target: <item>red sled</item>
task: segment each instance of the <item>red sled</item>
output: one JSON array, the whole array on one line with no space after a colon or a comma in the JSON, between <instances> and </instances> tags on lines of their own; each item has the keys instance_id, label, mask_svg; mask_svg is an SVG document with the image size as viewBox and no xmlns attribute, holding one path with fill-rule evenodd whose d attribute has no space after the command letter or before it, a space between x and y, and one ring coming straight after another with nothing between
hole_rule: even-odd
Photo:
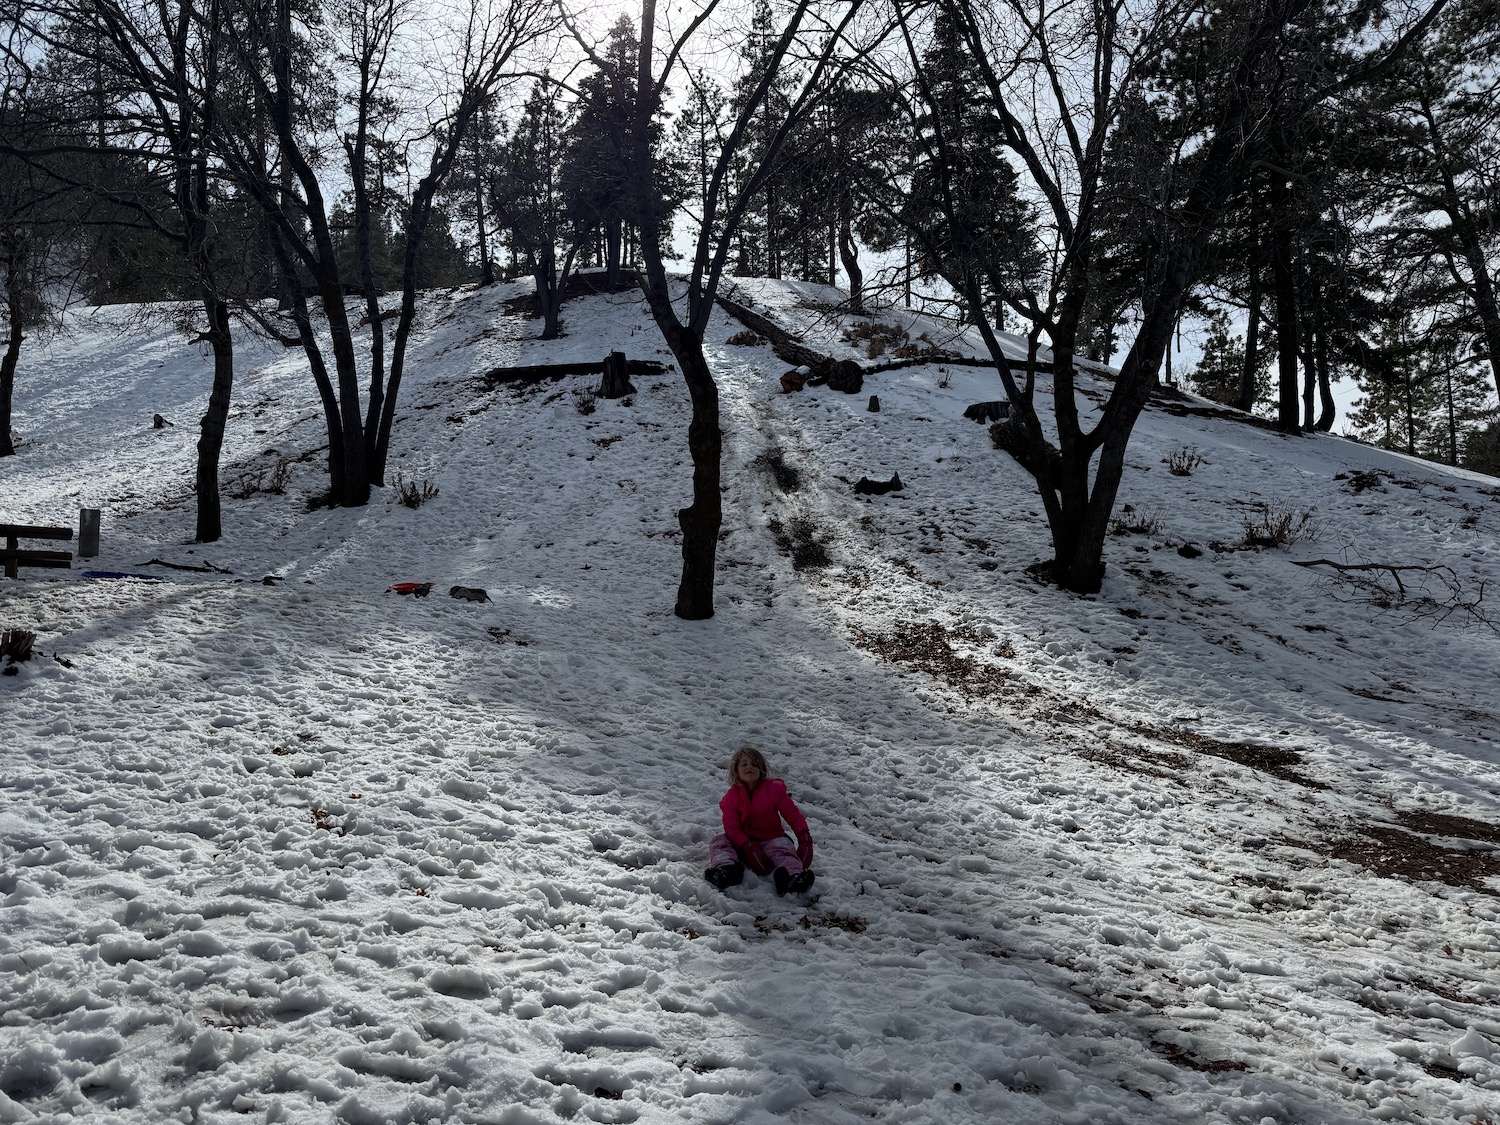
<instances>
[{"instance_id":1,"label":"red sled","mask_svg":"<svg viewBox=\"0 0 1500 1125\"><path fill-rule=\"evenodd\" d=\"M433 586L432 582L421 583L417 582L398 582L388 587L386 592L394 592L400 595L413 595L417 597L426 597L429 593Z\"/></svg>"}]
</instances>

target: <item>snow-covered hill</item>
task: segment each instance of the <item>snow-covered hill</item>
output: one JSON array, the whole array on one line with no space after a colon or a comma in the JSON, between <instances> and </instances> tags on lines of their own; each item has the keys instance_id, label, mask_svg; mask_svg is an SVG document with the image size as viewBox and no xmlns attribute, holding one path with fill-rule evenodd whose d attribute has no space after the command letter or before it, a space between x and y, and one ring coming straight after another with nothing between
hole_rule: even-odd
<instances>
[{"instance_id":1,"label":"snow-covered hill","mask_svg":"<svg viewBox=\"0 0 1500 1125\"><path fill-rule=\"evenodd\" d=\"M675 510L687 501L686 394L676 374L638 380L633 399L591 402L586 379L517 390L476 377L497 364L666 355L634 293L570 303L564 340L536 343L501 289L431 297L407 374L392 466L438 493L413 511L386 488L364 510L306 510L323 483L320 410L299 354L243 343L226 459L225 541L192 547L191 455L210 365L170 331L118 309L86 310L17 383L20 456L0 463L0 521L71 522L80 502L104 509L102 569L161 575L158 583L33 570L0 585L0 626L35 629L40 652L0 686L0 1121L221 1122L1293 1122L1500 1121L1500 785L1495 744L1500 637L1462 610L1435 622L1450 594L1437 575L1403 574L1409 600L1385 604L1298 561L1444 566L1470 602L1500 575L1500 491L1492 481L1323 436L1291 439L1171 403L1147 411L1134 439L1104 591L1078 600L1027 576L1048 545L1031 482L961 410L999 392L981 370L925 365L869 377L883 408L823 388L783 396L770 349L723 344L740 326L718 318L709 336L724 403L727 492L717 617L691 624L670 615L679 564ZM722 894L701 880L730 752L760 746L808 815L818 846L816 889L800 900L755 879ZM761 282L741 289L832 350L847 349L809 286ZM1308 513L1315 540L1242 550L1246 523ZM860 499L851 482L896 471L904 491ZM426 600L383 593L399 580L435 582ZM449 599L450 585L486 588L489 604Z\"/></svg>"}]
</instances>

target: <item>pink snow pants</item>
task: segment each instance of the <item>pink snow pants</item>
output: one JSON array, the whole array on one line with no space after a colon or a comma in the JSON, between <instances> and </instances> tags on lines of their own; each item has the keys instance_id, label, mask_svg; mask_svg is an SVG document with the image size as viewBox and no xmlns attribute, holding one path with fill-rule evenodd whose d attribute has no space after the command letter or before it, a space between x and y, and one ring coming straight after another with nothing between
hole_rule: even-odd
<instances>
[{"instance_id":1,"label":"pink snow pants","mask_svg":"<svg viewBox=\"0 0 1500 1125\"><path fill-rule=\"evenodd\" d=\"M795 845L785 837L777 837L760 843L770 863L771 868L784 867L791 876L804 870L798 857ZM748 864L726 835L721 833L715 836L710 843L710 867L718 867L740 862Z\"/></svg>"}]
</instances>

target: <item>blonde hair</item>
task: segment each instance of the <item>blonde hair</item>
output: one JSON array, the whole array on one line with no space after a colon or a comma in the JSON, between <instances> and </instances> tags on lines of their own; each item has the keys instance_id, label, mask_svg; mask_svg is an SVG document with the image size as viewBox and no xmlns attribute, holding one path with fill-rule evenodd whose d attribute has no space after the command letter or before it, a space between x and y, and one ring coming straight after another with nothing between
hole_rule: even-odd
<instances>
[{"instance_id":1,"label":"blonde hair","mask_svg":"<svg viewBox=\"0 0 1500 1125\"><path fill-rule=\"evenodd\" d=\"M766 759L758 749L749 746L743 747L734 754L729 765L728 775L731 788L739 783L738 770L741 762L747 760L760 771L762 781L766 780L770 775Z\"/></svg>"}]
</instances>

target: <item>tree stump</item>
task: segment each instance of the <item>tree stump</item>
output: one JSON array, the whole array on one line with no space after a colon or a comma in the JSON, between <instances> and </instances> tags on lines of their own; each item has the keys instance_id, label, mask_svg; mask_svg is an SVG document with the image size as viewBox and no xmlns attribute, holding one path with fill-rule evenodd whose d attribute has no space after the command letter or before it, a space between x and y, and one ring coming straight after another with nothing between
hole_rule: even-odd
<instances>
[{"instance_id":1,"label":"tree stump","mask_svg":"<svg viewBox=\"0 0 1500 1125\"><path fill-rule=\"evenodd\" d=\"M880 412L881 407L878 395L871 395L868 404L868 412Z\"/></svg>"},{"instance_id":2,"label":"tree stump","mask_svg":"<svg viewBox=\"0 0 1500 1125\"><path fill-rule=\"evenodd\" d=\"M857 394L862 390L863 384L862 370L857 363L851 360L841 360L832 364L827 374L827 385L833 390L849 394Z\"/></svg>"},{"instance_id":3,"label":"tree stump","mask_svg":"<svg viewBox=\"0 0 1500 1125\"><path fill-rule=\"evenodd\" d=\"M894 491L900 491L905 488L899 477L899 473L894 473L889 481L877 481L863 476L854 486L853 492L858 495L881 495Z\"/></svg>"},{"instance_id":4,"label":"tree stump","mask_svg":"<svg viewBox=\"0 0 1500 1125\"><path fill-rule=\"evenodd\" d=\"M614 400L637 392L629 380L628 363L625 353L613 350L605 359L602 380L595 396Z\"/></svg>"},{"instance_id":5,"label":"tree stump","mask_svg":"<svg viewBox=\"0 0 1500 1125\"><path fill-rule=\"evenodd\" d=\"M80 558L94 558L98 556L100 543L100 522L101 514L99 509L80 508L79 531L78 535L79 547L78 554Z\"/></svg>"},{"instance_id":6,"label":"tree stump","mask_svg":"<svg viewBox=\"0 0 1500 1125\"><path fill-rule=\"evenodd\" d=\"M793 393L802 391L806 385L807 377L802 368L786 371L780 378L780 383L783 393Z\"/></svg>"},{"instance_id":7,"label":"tree stump","mask_svg":"<svg viewBox=\"0 0 1500 1125\"><path fill-rule=\"evenodd\" d=\"M982 424L986 422L997 422L1007 419L1010 414L1010 402L1000 400L994 400L972 404L965 409L964 414L965 418Z\"/></svg>"}]
</instances>

